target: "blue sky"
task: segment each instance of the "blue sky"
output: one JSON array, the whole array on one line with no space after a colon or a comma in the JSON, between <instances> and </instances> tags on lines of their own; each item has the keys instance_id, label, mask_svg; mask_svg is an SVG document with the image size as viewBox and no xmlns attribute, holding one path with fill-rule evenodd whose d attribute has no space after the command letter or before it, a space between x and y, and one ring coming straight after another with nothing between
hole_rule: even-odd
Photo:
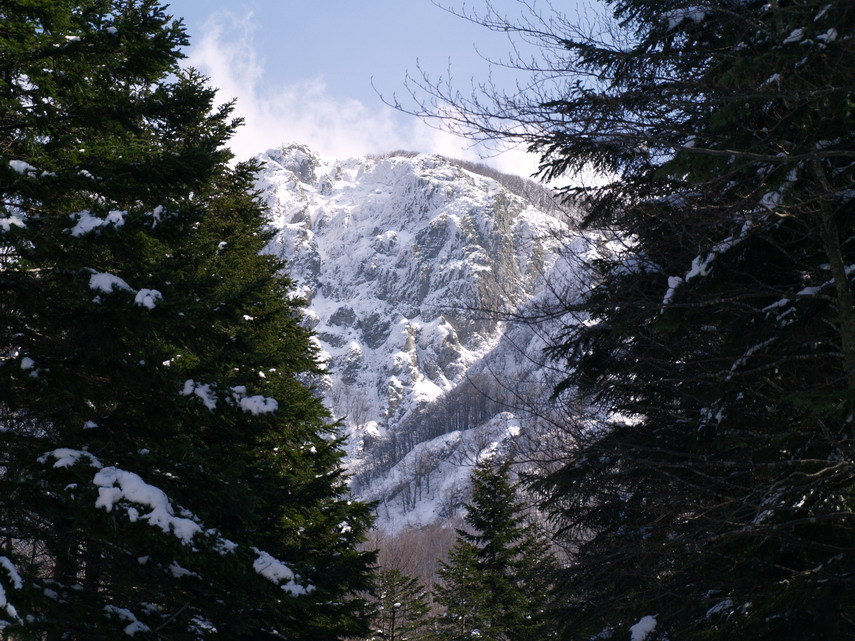
<instances>
[{"instance_id":1,"label":"blue sky","mask_svg":"<svg viewBox=\"0 0 855 641\"><path fill-rule=\"evenodd\" d=\"M203 71L220 90L221 101L237 98L237 111L247 122L231 144L239 160L286 142L302 142L329 157L341 158L404 148L478 160L480 154L469 142L429 127L415 118L386 107L376 93L406 95L404 79L407 72L416 73L419 65L434 76L445 75L450 62L455 84L465 91L471 80L485 80L490 68L481 55L501 57L510 50L505 34L496 33L452 15L426 0L174 0L169 11L183 17L191 40L188 63ZM504 171L526 175L534 170L534 160L517 149L486 161ZM512 15L521 10L517 0L493 0L493 6ZM561 9L575 8L576 0L565 0ZM449 0L448 5L462 7L462 3ZM481 6L477 0L466 7Z\"/></svg>"}]
</instances>

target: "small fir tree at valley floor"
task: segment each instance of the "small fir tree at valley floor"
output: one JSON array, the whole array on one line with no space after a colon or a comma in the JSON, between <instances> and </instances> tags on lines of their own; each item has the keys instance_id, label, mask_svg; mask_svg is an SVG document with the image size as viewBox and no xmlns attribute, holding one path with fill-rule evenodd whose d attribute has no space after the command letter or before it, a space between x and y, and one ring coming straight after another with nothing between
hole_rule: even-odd
<instances>
[{"instance_id":1,"label":"small fir tree at valley floor","mask_svg":"<svg viewBox=\"0 0 855 641\"><path fill-rule=\"evenodd\" d=\"M550 638L555 635L552 589L557 563L549 549L549 545L536 526L527 522L515 485L510 482L510 462L498 464L490 458L479 463L474 471L472 501L467 505L466 528L458 530L458 540L451 551L449 561L440 565L439 575L442 581L435 589L435 601L446 609L437 622L437 638L448 641L477 638L493 641L527 641Z\"/></svg>"},{"instance_id":2,"label":"small fir tree at valley floor","mask_svg":"<svg viewBox=\"0 0 855 641\"><path fill-rule=\"evenodd\" d=\"M18 640L213 639L334 639L368 634L366 604L354 595L369 589L372 555L355 550L370 520L367 508L348 497L335 430L317 396L302 382L317 370L316 355L279 262L259 254L267 242L263 209L253 197L253 166L229 167L224 145L237 123L230 119L230 106L214 108L214 93L196 73L181 71L177 64L187 40L181 27L156 0L0 1L0 374L0 637Z\"/></svg>"},{"instance_id":3,"label":"small fir tree at valley floor","mask_svg":"<svg viewBox=\"0 0 855 641\"><path fill-rule=\"evenodd\" d=\"M377 598L374 604L374 614L371 639L375 641L422 641L430 638L430 605L428 591L416 578L407 576L397 569L388 569L377 572L376 587Z\"/></svg>"}]
</instances>

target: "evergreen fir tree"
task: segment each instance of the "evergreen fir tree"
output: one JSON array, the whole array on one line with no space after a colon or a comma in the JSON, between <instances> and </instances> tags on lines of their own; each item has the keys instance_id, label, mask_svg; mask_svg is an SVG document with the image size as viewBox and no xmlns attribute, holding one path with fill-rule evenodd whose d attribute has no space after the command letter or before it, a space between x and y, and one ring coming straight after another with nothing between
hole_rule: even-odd
<instances>
[{"instance_id":1,"label":"evergreen fir tree","mask_svg":"<svg viewBox=\"0 0 855 641\"><path fill-rule=\"evenodd\" d=\"M855 5L849 0L605 0L608 15L588 26L561 14L540 14L527 2L525 15L515 24L489 5L484 14L465 16L491 29L525 41L517 68L533 75L506 95L487 83L467 101L448 84L415 81L416 109L428 117L447 118L449 128L481 139L512 138L541 155L540 176L557 181L598 169L604 179L597 186L569 187L564 191L587 209L586 229L599 256L589 263L590 291L580 299L564 296L550 316L569 319L551 351L568 373L555 396L589 402L593 419L562 424L560 437L571 444L542 486L563 543L574 554L563 580L565 639L631 635L635 639L770 639L839 640L855 638L853 583L855 520L855 190ZM532 41L544 45L541 59L528 59Z\"/></svg>"},{"instance_id":2,"label":"evergreen fir tree","mask_svg":"<svg viewBox=\"0 0 855 641\"><path fill-rule=\"evenodd\" d=\"M0 630L14 639L117 639L127 634L139 639L329 639L366 633L365 603L354 595L368 588L371 555L355 551L370 518L365 506L349 500L334 426L306 381L317 369L315 352L279 262L259 254L267 242L263 209L252 193L254 166L228 167L224 144L236 125L228 105L214 109L214 93L198 75L176 66L187 40L181 26L154 0L29 2L0 0L0 248L0 378Z\"/></svg>"},{"instance_id":3,"label":"evergreen fir tree","mask_svg":"<svg viewBox=\"0 0 855 641\"><path fill-rule=\"evenodd\" d=\"M573 92L563 108L590 116L598 135L577 131L551 144L552 166L597 157L623 177L591 200L590 226L615 231L623 246L595 263L596 284L579 308L588 321L569 329L554 351L573 368L565 387L577 386L616 418L607 429L577 435L579 447L552 478L552 506L579 553L565 581L573 602L568 633L624 630L647 615L658 614L655 636L694 639L753 638L845 639L853 635L852 583L853 433L855 401L855 309L852 302L853 224L853 68L844 62L853 55L854 8L847 2L737 3L723 1L692 5L627 0L612 3L617 19L634 43L626 48L568 42L587 67L610 79L601 88Z\"/></svg>"},{"instance_id":4,"label":"evergreen fir tree","mask_svg":"<svg viewBox=\"0 0 855 641\"><path fill-rule=\"evenodd\" d=\"M441 563L439 573L442 583L435 588L436 601L446 609L438 621L438 637L450 641L477 638L500 641L521 641L534 638L543 639L553 636L556 628L552 616L552 580L558 567L546 541L534 525L526 523L522 505L510 480L510 462L496 466L490 459L479 463L473 475L472 503L467 506L465 521L468 528L458 530L458 541L452 549L448 563Z\"/></svg>"},{"instance_id":5,"label":"evergreen fir tree","mask_svg":"<svg viewBox=\"0 0 855 641\"><path fill-rule=\"evenodd\" d=\"M483 21L487 27L543 42L546 55L541 65L521 60L524 69L536 71L528 93L480 97L466 104L434 87L435 97L454 103L452 127L471 127L481 138L509 134L541 154L541 175L555 180L594 167L612 180L597 187L566 189L589 210L585 225L601 255L589 264L591 289L582 300L564 299L554 313L573 319L554 340L552 352L569 374L556 392L589 400L599 420L563 426L570 447L542 487L565 546L575 553L563 580L565 639L613 635L652 639L851 639L855 633L853 583L855 519L855 226L855 107L855 5L849 1L807 0L608 0L612 15L601 33L586 35L578 25L559 15L512 26L493 11Z\"/></svg>"},{"instance_id":6,"label":"evergreen fir tree","mask_svg":"<svg viewBox=\"0 0 855 641\"><path fill-rule=\"evenodd\" d=\"M430 607L427 590L416 578L407 576L395 568L377 572L376 585L377 600L374 604L375 613L372 624L373 632L371 639L377 641L420 641L430 638L430 626L429 617Z\"/></svg>"}]
</instances>

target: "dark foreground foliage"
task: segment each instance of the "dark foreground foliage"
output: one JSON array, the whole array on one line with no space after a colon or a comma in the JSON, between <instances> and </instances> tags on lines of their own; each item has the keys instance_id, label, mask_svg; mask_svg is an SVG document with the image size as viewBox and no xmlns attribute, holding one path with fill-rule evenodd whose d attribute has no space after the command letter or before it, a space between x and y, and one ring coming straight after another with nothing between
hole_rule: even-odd
<instances>
[{"instance_id":1,"label":"dark foreground foliage","mask_svg":"<svg viewBox=\"0 0 855 641\"><path fill-rule=\"evenodd\" d=\"M644 617L656 618L647 639L851 639L855 633L855 482L855 189L855 4L845 0L702 0L609 0L611 17L585 27L560 15L538 14L529 2L522 22L514 23L492 9L469 18L543 48L541 64L518 58L518 66L533 75L523 91L503 95L488 86L470 100L427 79L412 86L422 113L447 119L450 127L479 138L515 138L541 154L541 176L558 180L590 167L612 179L598 188L566 190L587 206L586 230L602 250L590 267L592 286L584 301L560 301L575 318L554 340L551 354L568 371L556 398L582 397L611 418L592 430L590 422L564 426L566 451L540 489L572 561L563 578L565 639L586 640L595 635L623 637Z\"/></svg>"}]
</instances>

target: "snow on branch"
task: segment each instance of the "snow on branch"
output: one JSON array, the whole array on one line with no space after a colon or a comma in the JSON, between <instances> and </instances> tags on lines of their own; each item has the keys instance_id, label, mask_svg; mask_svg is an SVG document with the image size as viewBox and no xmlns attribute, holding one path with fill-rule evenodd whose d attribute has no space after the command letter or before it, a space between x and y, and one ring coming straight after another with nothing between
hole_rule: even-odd
<instances>
[{"instance_id":1,"label":"snow on branch","mask_svg":"<svg viewBox=\"0 0 855 641\"><path fill-rule=\"evenodd\" d=\"M12 226L21 228L25 227L25 219L22 213L7 211L8 216L4 218L0 218L0 228L4 233L10 231Z\"/></svg>"},{"instance_id":2,"label":"snow on branch","mask_svg":"<svg viewBox=\"0 0 855 641\"><path fill-rule=\"evenodd\" d=\"M709 272L711 265L718 256L722 255L746 239L752 226L750 221L745 221L738 235L728 237L715 245L706 253L700 254L693 259L690 269L684 276L669 276L668 281L668 288L663 296L662 305L663 310L671 301L677 289L683 284L694 278L706 276Z\"/></svg>"},{"instance_id":3,"label":"snow on branch","mask_svg":"<svg viewBox=\"0 0 855 641\"><path fill-rule=\"evenodd\" d=\"M308 584L304 586L296 582L296 576L292 570L283 563L272 556L268 553L253 547L252 549L258 556L253 565L254 570L259 574L281 587L281 589L289 593L293 596L298 596L308 594L314 590L314 586ZM280 585L281 581L285 581L285 583Z\"/></svg>"},{"instance_id":4,"label":"snow on branch","mask_svg":"<svg viewBox=\"0 0 855 641\"><path fill-rule=\"evenodd\" d=\"M215 529L205 529L200 520L188 510L180 509L178 517L168 496L162 489L146 483L138 474L114 467L103 467L96 457L85 451L66 448L59 448L41 456L38 461L46 464L51 458L55 459L54 467L61 468L69 467L80 461L85 461L98 470L92 481L100 493L94 506L110 512L123 501L129 522L144 521L168 534L173 534L187 546L198 534L207 537L212 541L213 550L223 556L234 552L239 545L224 537ZM288 566L265 551L252 547L252 551L257 555L252 565L254 571L274 583L293 596L305 595L313 591L315 586L299 583L295 574ZM6 557L0 557L0 567L6 568L17 588L22 584L20 577ZM199 576L173 563L169 568L174 576ZM6 596L0 583L0 607L4 607ZM144 507L149 512L142 515L139 507ZM136 632L143 628L133 628L133 620L130 627ZM113 614L120 614L117 609Z\"/></svg>"},{"instance_id":5,"label":"snow on branch","mask_svg":"<svg viewBox=\"0 0 855 641\"><path fill-rule=\"evenodd\" d=\"M114 210L109 212L106 218L101 218L92 214L88 209L70 214L70 217L77 222L72 228L65 230L75 237L79 237L106 226L111 225L118 227L124 225L124 218L128 212L124 211Z\"/></svg>"},{"instance_id":6,"label":"snow on branch","mask_svg":"<svg viewBox=\"0 0 855 641\"><path fill-rule=\"evenodd\" d=\"M645 641L652 633L656 627L657 624L656 615L648 615L640 619L637 623L630 627L631 641Z\"/></svg>"},{"instance_id":7,"label":"snow on branch","mask_svg":"<svg viewBox=\"0 0 855 641\"><path fill-rule=\"evenodd\" d=\"M92 275L90 276L89 287L94 290L109 294L116 289L135 293L134 303L140 306L150 309L154 309L158 301L163 299L161 292L157 290L143 288L138 291L131 288L129 284L121 278L112 274L104 272L97 272L92 269ZM96 297L95 302L100 302L100 299Z\"/></svg>"},{"instance_id":8,"label":"snow on branch","mask_svg":"<svg viewBox=\"0 0 855 641\"><path fill-rule=\"evenodd\" d=\"M243 411L255 415L271 413L278 409L278 402L274 399L260 395L246 396L247 391L245 386L237 386L231 388L233 393L233 398L239 405Z\"/></svg>"},{"instance_id":9,"label":"snow on branch","mask_svg":"<svg viewBox=\"0 0 855 641\"><path fill-rule=\"evenodd\" d=\"M137 305L150 309L154 309L158 301L163 299L161 292L157 290L143 288L136 293L134 301Z\"/></svg>"},{"instance_id":10,"label":"snow on branch","mask_svg":"<svg viewBox=\"0 0 855 641\"><path fill-rule=\"evenodd\" d=\"M110 511L121 500L143 506L152 510L142 517L136 508L128 507L127 512L131 523L141 519L146 521L167 533L171 532L188 545L196 533L202 532L202 527L192 518L176 517L166 493L142 480L137 474L113 467L106 467L99 471L92 481L98 488L100 494L94 506Z\"/></svg>"},{"instance_id":11,"label":"snow on branch","mask_svg":"<svg viewBox=\"0 0 855 641\"><path fill-rule=\"evenodd\" d=\"M9 167L14 171L19 174L24 175L35 174L39 173L39 170L25 161L17 159L13 159L8 161Z\"/></svg>"},{"instance_id":12,"label":"snow on branch","mask_svg":"<svg viewBox=\"0 0 855 641\"><path fill-rule=\"evenodd\" d=\"M217 400L216 396L213 391L211 384L204 384L198 383L192 379L187 379L184 383L183 387L180 393L183 396L189 396L194 395L200 398L205 406L212 411L216 408Z\"/></svg>"},{"instance_id":13,"label":"snow on branch","mask_svg":"<svg viewBox=\"0 0 855 641\"><path fill-rule=\"evenodd\" d=\"M0 565L6 572L11 580L12 587L19 591L23 586L23 580L11 560L4 556L0 556ZM20 618L14 606L8 600L3 582L0 580L0 610L4 610L13 620L20 621ZM0 631L10 622L0 619Z\"/></svg>"},{"instance_id":14,"label":"snow on branch","mask_svg":"<svg viewBox=\"0 0 855 641\"><path fill-rule=\"evenodd\" d=\"M662 18L668 22L667 31L673 31L682 23L686 20L689 20L696 24L701 23L705 18L709 9L699 6L691 6L667 11L662 14Z\"/></svg>"},{"instance_id":15,"label":"snow on branch","mask_svg":"<svg viewBox=\"0 0 855 641\"><path fill-rule=\"evenodd\" d=\"M229 403L235 403L245 412L255 416L275 412L278 408L278 400L260 395L247 396L247 388L243 386L236 386L231 388L230 398L225 399ZM214 384L203 384L187 378L180 393L183 397L194 395L199 397L207 408L212 411L216 408L217 398L214 388Z\"/></svg>"},{"instance_id":16,"label":"snow on branch","mask_svg":"<svg viewBox=\"0 0 855 641\"><path fill-rule=\"evenodd\" d=\"M137 474L114 467L104 467L97 458L87 451L64 448L58 448L39 457L38 462L45 464L51 458L55 459L54 468L70 467L85 459L90 466L98 470L91 482L98 488L99 496L95 503L95 508L102 508L109 512L121 501L142 506L150 510L147 514L141 515L138 507L128 506L126 510L130 521L145 520L167 533L171 532L186 544L203 529L192 514L182 510L189 518L176 517L169 498L163 490L147 483Z\"/></svg>"},{"instance_id":17,"label":"snow on branch","mask_svg":"<svg viewBox=\"0 0 855 641\"><path fill-rule=\"evenodd\" d=\"M126 281L119 277L105 272L93 272L90 278L89 285L90 289L110 294L116 289L128 291L133 291Z\"/></svg>"},{"instance_id":18,"label":"snow on branch","mask_svg":"<svg viewBox=\"0 0 855 641\"><path fill-rule=\"evenodd\" d=\"M46 464L51 456L55 459L53 466L55 468L61 468L70 467L76 464L82 459L88 459L91 466L99 469L103 467L99 460L93 455L87 451L83 450L77 450L66 448L58 448L50 452L46 453L37 459L39 463Z\"/></svg>"},{"instance_id":19,"label":"snow on branch","mask_svg":"<svg viewBox=\"0 0 855 641\"><path fill-rule=\"evenodd\" d=\"M133 636L138 632L149 632L150 628L146 625L138 620L137 618L130 610L111 605L106 605L103 610L109 615L114 615L121 620L131 622L123 630L126 635Z\"/></svg>"},{"instance_id":20,"label":"snow on branch","mask_svg":"<svg viewBox=\"0 0 855 641\"><path fill-rule=\"evenodd\" d=\"M703 256L699 255L693 260L690 271L684 276L684 281L688 281L694 277L707 275L711 264L717 256L722 255L746 239L751 228L751 222L747 221L743 225L738 236L730 236L713 246L708 253Z\"/></svg>"},{"instance_id":21,"label":"snow on branch","mask_svg":"<svg viewBox=\"0 0 855 641\"><path fill-rule=\"evenodd\" d=\"M764 349L777 341L777 336L772 336L772 337L752 346L744 352L745 353L733 363L730 370L731 374L727 376L725 380L731 380L732 376L731 375L748 362L748 359L756 353Z\"/></svg>"},{"instance_id":22,"label":"snow on branch","mask_svg":"<svg viewBox=\"0 0 855 641\"><path fill-rule=\"evenodd\" d=\"M0 567L6 570L6 572L9 576L15 589L23 589L23 580L21 576L17 571L11 560L4 556L0 556Z\"/></svg>"}]
</instances>

